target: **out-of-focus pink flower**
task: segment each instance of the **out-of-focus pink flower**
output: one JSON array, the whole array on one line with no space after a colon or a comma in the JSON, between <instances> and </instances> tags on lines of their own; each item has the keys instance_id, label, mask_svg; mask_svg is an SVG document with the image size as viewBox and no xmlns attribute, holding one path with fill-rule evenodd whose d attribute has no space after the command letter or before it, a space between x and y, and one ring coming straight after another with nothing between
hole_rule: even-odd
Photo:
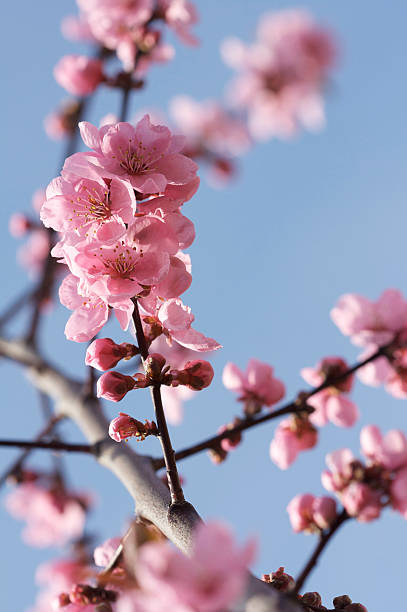
<instances>
[{"instance_id":1,"label":"out-of-focus pink flower","mask_svg":"<svg viewBox=\"0 0 407 612\"><path fill-rule=\"evenodd\" d=\"M285 387L282 381L274 377L274 370L271 366L256 359L250 359L247 367L246 372L242 372L235 364L231 363L226 364L223 373L222 379L225 387L239 394L239 401L251 402L270 407L281 400L285 394Z\"/></svg>"},{"instance_id":2,"label":"out-of-focus pink flower","mask_svg":"<svg viewBox=\"0 0 407 612\"><path fill-rule=\"evenodd\" d=\"M407 466L407 440L405 435L399 430L391 430L383 437L378 427L373 425L363 427L360 435L361 447L363 454L374 464L380 465L390 470L394 470L403 467Z\"/></svg>"},{"instance_id":3,"label":"out-of-focus pink flower","mask_svg":"<svg viewBox=\"0 0 407 612\"><path fill-rule=\"evenodd\" d=\"M138 351L134 345L127 343L116 344L112 339L109 338L95 339L87 349L85 359L85 364L102 371L108 370L116 366L120 360L134 356Z\"/></svg>"},{"instance_id":4,"label":"out-of-focus pink flower","mask_svg":"<svg viewBox=\"0 0 407 612\"><path fill-rule=\"evenodd\" d=\"M220 442L221 449L226 452L235 449L240 443L242 438L242 434L239 430L238 432L231 433L229 437L223 438ZM218 430L217 434L223 433L232 429L241 422L241 419L235 418L233 422L229 424L221 426Z\"/></svg>"},{"instance_id":5,"label":"out-of-focus pink flower","mask_svg":"<svg viewBox=\"0 0 407 612\"><path fill-rule=\"evenodd\" d=\"M393 340L398 332L407 325L407 302L399 291L395 289L389 289L384 291L375 303L364 297L354 294L346 294L339 299L336 305L331 311L331 316L334 322L343 334L351 337L352 342L360 346L367 346L373 344L377 346L381 346Z\"/></svg>"},{"instance_id":6,"label":"out-of-focus pink flower","mask_svg":"<svg viewBox=\"0 0 407 612\"><path fill-rule=\"evenodd\" d=\"M369 522L379 517L382 509L381 498L381 492L371 488L366 484L353 481L345 488L341 495L341 500L344 507L350 516L355 516L359 522Z\"/></svg>"},{"instance_id":7,"label":"out-of-focus pink flower","mask_svg":"<svg viewBox=\"0 0 407 612\"><path fill-rule=\"evenodd\" d=\"M6 500L6 506L9 512L17 518L25 520L27 524L23 532L23 539L27 544L38 547L43 547L56 545L60 546L65 544L70 540L82 536L85 523L86 512L78 497L62 492L55 492L43 488L35 483L24 483L17 486L8 496Z\"/></svg>"},{"instance_id":8,"label":"out-of-focus pink flower","mask_svg":"<svg viewBox=\"0 0 407 612\"><path fill-rule=\"evenodd\" d=\"M322 472L321 478L323 486L329 491L336 492L342 491L349 483L352 477L353 473L352 465L355 460L353 453L348 449L340 449L328 454L326 457L326 462L329 469Z\"/></svg>"},{"instance_id":9,"label":"out-of-focus pink flower","mask_svg":"<svg viewBox=\"0 0 407 612\"><path fill-rule=\"evenodd\" d=\"M21 266L22 266L28 270L31 276L36 276L42 271L45 259L47 258L50 250L50 245L48 233L44 229L33 230L28 240L18 251L18 260Z\"/></svg>"},{"instance_id":10,"label":"out-of-focus pink flower","mask_svg":"<svg viewBox=\"0 0 407 612\"><path fill-rule=\"evenodd\" d=\"M291 500L287 507L287 510L292 527L295 532L312 532L318 529L325 529L329 527L336 516L336 503L334 499L326 496L317 498L310 494L299 494Z\"/></svg>"},{"instance_id":11,"label":"out-of-focus pink flower","mask_svg":"<svg viewBox=\"0 0 407 612\"><path fill-rule=\"evenodd\" d=\"M142 546L139 553L136 571L137 579L146 595L154 594L156 599L156 610L173 609L177 611L182 609L200 612L213 612L229 608L243 592L247 578L247 567L253 561L255 545L252 540L241 549L237 547L229 530L223 525L216 523L208 523L197 526L193 550L189 558L184 556L164 543L149 543Z\"/></svg>"},{"instance_id":12,"label":"out-of-focus pink flower","mask_svg":"<svg viewBox=\"0 0 407 612\"><path fill-rule=\"evenodd\" d=\"M318 440L318 435L317 431L307 419L291 417L280 422L277 428L273 439L270 445L270 457L275 464L281 469L285 470L294 462L300 452L311 448L315 446Z\"/></svg>"},{"instance_id":13,"label":"out-of-focus pink flower","mask_svg":"<svg viewBox=\"0 0 407 612\"><path fill-rule=\"evenodd\" d=\"M394 509L401 513L404 518L407 519L407 468L405 467L396 473L395 477L390 486L390 498L392 506Z\"/></svg>"},{"instance_id":14,"label":"out-of-focus pink flower","mask_svg":"<svg viewBox=\"0 0 407 612\"><path fill-rule=\"evenodd\" d=\"M327 529L331 525L337 514L336 507L336 503L334 499L328 496L323 496L315 498L312 509L313 513L313 519L316 525L321 529Z\"/></svg>"},{"instance_id":15,"label":"out-of-focus pink flower","mask_svg":"<svg viewBox=\"0 0 407 612\"><path fill-rule=\"evenodd\" d=\"M85 96L91 94L100 84L104 79L103 68L103 64L101 60L85 56L73 55L67 55L62 58L54 68L54 75L57 82L70 93L77 96Z\"/></svg>"},{"instance_id":16,"label":"out-of-focus pink flower","mask_svg":"<svg viewBox=\"0 0 407 612\"><path fill-rule=\"evenodd\" d=\"M322 90L334 60L335 50L332 35L315 24L309 14L300 10L288 10L263 16L258 27L257 38L254 44L246 46L237 39L229 39L223 44L222 53L226 62L239 71L239 75L230 89L230 101L248 111L248 126L255 139L266 139L272 137L290 137L297 132L299 124L311 129L317 129L323 125L324 117Z\"/></svg>"},{"instance_id":17,"label":"out-of-focus pink flower","mask_svg":"<svg viewBox=\"0 0 407 612\"><path fill-rule=\"evenodd\" d=\"M88 23L84 15L70 15L65 17L64 17L61 23L61 30L64 37L75 42L79 41L80 42L84 41L87 42L95 42L96 40L92 33Z\"/></svg>"},{"instance_id":18,"label":"out-of-focus pink flower","mask_svg":"<svg viewBox=\"0 0 407 612\"><path fill-rule=\"evenodd\" d=\"M307 399L307 403L316 409L310 416L311 422L318 426L324 426L329 420L338 426L349 427L353 425L360 415L357 406L344 394L350 392L353 385L353 374L314 395ZM314 368L308 367L301 370L302 377L310 384L317 387L326 381L339 375L347 371L349 367L345 361L339 357L327 357L320 361Z\"/></svg>"},{"instance_id":19,"label":"out-of-focus pink flower","mask_svg":"<svg viewBox=\"0 0 407 612\"><path fill-rule=\"evenodd\" d=\"M403 347L395 348L388 357L381 356L362 367L358 371L358 376L362 382L370 386L376 387L384 384L386 389L393 397L404 400L407 396L407 349L405 346L407 329L403 329L398 335L398 341L403 344ZM377 351L377 345L369 345L363 353L358 357L361 361L369 357Z\"/></svg>"},{"instance_id":20,"label":"out-of-focus pink flower","mask_svg":"<svg viewBox=\"0 0 407 612\"><path fill-rule=\"evenodd\" d=\"M95 548L93 555L95 564L99 567L106 567L111 560L121 542L121 537L115 537L107 540L99 546Z\"/></svg>"},{"instance_id":21,"label":"out-of-focus pink flower","mask_svg":"<svg viewBox=\"0 0 407 612\"><path fill-rule=\"evenodd\" d=\"M172 28L182 41L186 44L193 46L197 45L199 41L190 31L190 27L198 23L198 13L193 3L188 0L159 0L158 5L158 10L163 11L166 23Z\"/></svg>"},{"instance_id":22,"label":"out-of-focus pink flower","mask_svg":"<svg viewBox=\"0 0 407 612\"><path fill-rule=\"evenodd\" d=\"M136 386L136 382L134 378L130 376L127 376L115 371L109 371L102 375L97 382L97 397L102 397L111 401L118 402L131 390Z\"/></svg>"},{"instance_id":23,"label":"out-of-focus pink flower","mask_svg":"<svg viewBox=\"0 0 407 612\"><path fill-rule=\"evenodd\" d=\"M32 222L30 220L25 214L19 213L15 213L10 217L9 224L9 230L12 236L16 237L16 238L24 236L27 232L32 226Z\"/></svg>"}]
</instances>

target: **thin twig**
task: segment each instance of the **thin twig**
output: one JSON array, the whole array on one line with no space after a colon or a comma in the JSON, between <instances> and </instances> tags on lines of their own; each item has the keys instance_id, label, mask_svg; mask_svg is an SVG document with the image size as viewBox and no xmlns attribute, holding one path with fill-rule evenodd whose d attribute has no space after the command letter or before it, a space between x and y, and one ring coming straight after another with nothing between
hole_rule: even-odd
<instances>
[{"instance_id":1,"label":"thin twig","mask_svg":"<svg viewBox=\"0 0 407 612\"><path fill-rule=\"evenodd\" d=\"M335 520L326 532L322 532L317 545L312 555L297 579L295 585L295 593L298 593L302 588L311 571L315 568L321 554L339 527L346 521L351 518L344 508L341 513L337 515Z\"/></svg>"},{"instance_id":2,"label":"thin twig","mask_svg":"<svg viewBox=\"0 0 407 612\"><path fill-rule=\"evenodd\" d=\"M241 432L261 424L288 414L299 414L307 411L306 401L321 391L342 381L362 367L380 357L385 355L390 345L385 345L377 350L374 354L353 366L344 372L336 376L328 378L317 387L300 395L298 400L291 401L275 411L267 413L257 418L252 417L243 419L240 423L223 432L176 452L175 457L176 461L189 457L205 450L216 448L223 439L230 438L233 434ZM153 459L153 464L156 469L160 469L165 466L161 458Z\"/></svg>"},{"instance_id":3,"label":"thin twig","mask_svg":"<svg viewBox=\"0 0 407 612\"><path fill-rule=\"evenodd\" d=\"M11 475L19 472L22 468L25 461L32 451L32 448L26 448L21 454L16 461L11 464L3 473L0 477L0 487L4 484ZM38 434L34 440L38 442L51 433L55 426L62 420L62 416L54 416Z\"/></svg>"},{"instance_id":4,"label":"thin twig","mask_svg":"<svg viewBox=\"0 0 407 612\"><path fill-rule=\"evenodd\" d=\"M73 444L64 442L57 440L45 441L35 440L37 441L15 440L4 440L0 439L0 447L16 447L30 449L48 449L58 451L76 452L93 453L93 446L86 444Z\"/></svg>"},{"instance_id":5,"label":"thin twig","mask_svg":"<svg viewBox=\"0 0 407 612\"><path fill-rule=\"evenodd\" d=\"M180 502L184 502L185 500L177 469L174 450L173 450L163 408L160 385L158 384L150 388L159 432L159 439L161 444L163 455L163 464L166 468L168 483L173 503ZM137 298L132 299L134 305L133 318L139 350L144 366L144 361L149 355L148 348L141 321Z\"/></svg>"}]
</instances>

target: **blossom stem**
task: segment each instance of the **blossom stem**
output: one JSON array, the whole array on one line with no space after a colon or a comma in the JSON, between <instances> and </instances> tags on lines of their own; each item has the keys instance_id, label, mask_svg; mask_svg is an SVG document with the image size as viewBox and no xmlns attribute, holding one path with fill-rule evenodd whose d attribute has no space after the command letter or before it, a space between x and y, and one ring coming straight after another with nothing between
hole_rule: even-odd
<instances>
[{"instance_id":1,"label":"blossom stem","mask_svg":"<svg viewBox=\"0 0 407 612\"><path fill-rule=\"evenodd\" d=\"M240 423L225 431L175 453L175 460L180 460L191 456L208 449L216 449L220 442L224 439L228 438L235 433L241 432L284 415L302 413L305 411L312 412L311 407L307 407L306 403L307 399L315 395L326 388L342 381L362 367L380 357L385 355L391 344L380 347L374 354L360 362L338 375L328 378L317 387L307 392L300 394L299 399L291 402L272 412L267 413L257 418L249 417L242 419ZM164 465L161 459L154 459L153 462L155 469L161 469Z\"/></svg>"},{"instance_id":2,"label":"blossom stem","mask_svg":"<svg viewBox=\"0 0 407 612\"><path fill-rule=\"evenodd\" d=\"M18 459L12 463L10 467L6 469L2 475L0 475L0 487L4 484L11 475L16 474L21 470L25 461L34 448L25 448ZM50 420L46 425L39 433L33 442L38 442L51 433L55 426L62 420L62 416L53 416Z\"/></svg>"},{"instance_id":3,"label":"blossom stem","mask_svg":"<svg viewBox=\"0 0 407 612\"><path fill-rule=\"evenodd\" d=\"M171 495L172 503L180 502L184 502L185 500L177 469L175 455L172 445L166 421L161 396L160 384L156 384L150 388L159 434L159 439L161 444L163 455L163 463L162 467L166 467L168 483ZM138 345L143 364L149 353L147 344L142 325L137 299L132 297L134 306L133 317Z\"/></svg>"},{"instance_id":4,"label":"blossom stem","mask_svg":"<svg viewBox=\"0 0 407 612\"><path fill-rule=\"evenodd\" d=\"M318 544L306 565L296 580L295 587L295 593L297 594L302 588L310 573L316 566L320 556L328 543L341 525L346 521L351 518L344 508L341 513L339 513L329 529L326 531L321 533Z\"/></svg>"},{"instance_id":5,"label":"blossom stem","mask_svg":"<svg viewBox=\"0 0 407 612\"><path fill-rule=\"evenodd\" d=\"M4 440L0 439L0 447L17 447L29 449L48 449L60 451L93 453L93 447L88 444L75 444L67 443L57 440L45 441L37 440L33 441L19 440Z\"/></svg>"}]
</instances>

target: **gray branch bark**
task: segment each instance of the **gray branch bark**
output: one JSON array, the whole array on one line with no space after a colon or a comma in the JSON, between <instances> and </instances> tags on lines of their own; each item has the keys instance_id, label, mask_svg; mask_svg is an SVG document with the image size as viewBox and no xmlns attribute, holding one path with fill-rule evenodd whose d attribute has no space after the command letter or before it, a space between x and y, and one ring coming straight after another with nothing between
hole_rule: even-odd
<instances>
[{"instance_id":1,"label":"gray branch bark","mask_svg":"<svg viewBox=\"0 0 407 612\"><path fill-rule=\"evenodd\" d=\"M21 341L0 339L0 355L25 366L27 375L34 386L54 400L57 413L72 419L89 442L95 446L94 454L97 461L116 475L128 491L136 504L138 513L155 524L170 540L186 554L190 552L193 539L193 530L197 522L201 520L193 506L168 521L168 510L170 502L170 494L168 489L157 476L151 462L151 458L137 453L127 445L114 442L107 434L109 424L102 411L98 400L84 398L81 392L83 385L78 381L68 378L55 367L42 359L38 353ZM250 574L247 591L244 598L235 608L235 612L295 612L302 609L299 605L275 591L265 583Z\"/></svg>"}]
</instances>

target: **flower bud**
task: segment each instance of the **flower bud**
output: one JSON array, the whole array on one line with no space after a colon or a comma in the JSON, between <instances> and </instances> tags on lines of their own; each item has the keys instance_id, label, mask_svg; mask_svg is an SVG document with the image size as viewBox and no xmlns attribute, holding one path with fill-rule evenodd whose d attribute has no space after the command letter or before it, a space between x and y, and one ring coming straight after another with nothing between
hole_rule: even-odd
<instances>
[{"instance_id":1,"label":"flower bud","mask_svg":"<svg viewBox=\"0 0 407 612\"><path fill-rule=\"evenodd\" d=\"M105 371L115 367L120 360L125 358L129 358L137 354L138 350L135 346L127 343L117 344L110 338L95 339L89 346L86 352L85 363L87 365L102 371Z\"/></svg>"},{"instance_id":2,"label":"flower bud","mask_svg":"<svg viewBox=\"0 0 407 612\"><path fill-rule=\"evenodd\" d=\"M184 369L179 371L178 376L179 383L184 385L193 390L201 390L207 387L211 384L214 374L213 366L208 362L203 360L188 361L184 366Z\"/></svg>"},{"instance_id":3,"label":"flower bud","mask_svg":"<svg viewBox=\"0 0 407 612\"><path fill-rule=\"evenodd\" d=\"M338 596L333 599L333 605L335 609L343 609L347 606L352 603L351 598L347 595L341 595L343 596Z\"/></svg>"},{"instance_id":4,"label":"flower bud","mask_svg":"<svg viewBox=\"0 0 407 612\"><path fill-rule=\"evenodd\" d=\"M316 607L320 607L322 604L322 600L320 594L317 592L308 592L303 595L301 599L301 603L306 604L308 604Z\"/></svg>"},{"instance_id":5,"label":"flower bud","mask_svg":"<svg viewBox=\"0 0 407 612\"><path fill-rule=\"evenodd\" d=\"M314 499L312 510L314 523L321 529L327 529L331 524L337 515L336 508L336 501L331 497L327 496L323 496Z\"/></svg>"},{"instance_id":6,"label":"flower bud","mask_svg":"<svg viewBox=\"0 0 407 612\"><path fill-rule=\"evenodd\" d=\"M351 603L351 604L347 606L343 609L344 611L345 612L368 612L367 608L363 605L359 603Z\"/></svg>"},{"instance_id":7,"label":"flower bud","mask_svg":"<svg viewBox=\"0 0 407 612\"><path fill-rule=\"evenodd\" d=\"M208 450L209 456L212 462L216 464L219 464L223 462L227 457L228 453L223 449L219 446L218 448L212 448Z\"/></svg>"},{"instance_id":8,"label":"flower bud","mask_svg":"<svg viewBox=\"0 0 407 612\"><path fill-rule=\"evenodd\" d=\"M97 397L102 397L111 401L118 402L131 390L136 386L136 381L131 376L127 376L115 371L109 371L102 375L97 382Z\"/></svg>"},{"instance_id":9,"label":"flower bud","mask_svg":"<svg viewBox=\"0 0 407 612\"><path fill-rule=\"evenodd\" d=\"M121 412L118 417L114 418L111 422L109 428L109 436L117 442L121 442L122 440L126 440L131 437L136 437L140 441L144 440L149 435L158 435L157 427L155 423L146 420L144 424L126 414Z\"/></svg>"},{"instance_id":10,"label":"flower bud","mask_svg":"<svg viewBox=\"0 0 407 612\"><path fill-rule=\"evenodd\" d=\"M263 579L264 581L273 585L273 587L282 592L287 592L292 591L295 585L295 581L293 577L284 572L284 567L280 567L277 571L272 573L268 575L263 575Z\"/></svg>"}]
</instances>

